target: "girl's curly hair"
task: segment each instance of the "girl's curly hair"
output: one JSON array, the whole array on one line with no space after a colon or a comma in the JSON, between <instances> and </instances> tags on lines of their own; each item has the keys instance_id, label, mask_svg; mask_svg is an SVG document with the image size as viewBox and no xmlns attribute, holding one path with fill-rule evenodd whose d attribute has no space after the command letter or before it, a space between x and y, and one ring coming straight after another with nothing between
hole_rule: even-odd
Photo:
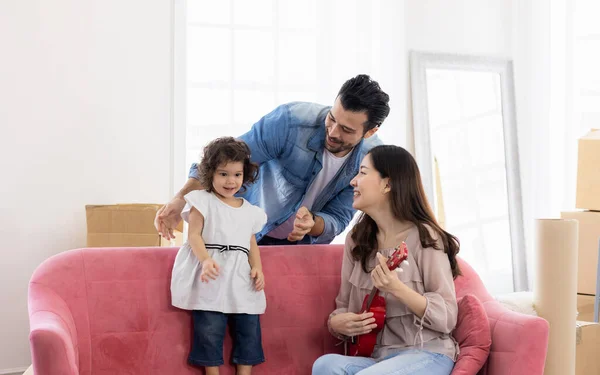
<instances>
[{"instance_id":1,"label":"girl's curly hair","mask_svg":"<svg viewBox=\"0 0 600 375\"><path fill-rule=\"evenodd\" d=\"M218 167L231 162L243 162L243 182L241 192L245 191L248 185L254 183L258 177L258 165L250 161L250 150L246 143L231 137L221 137L210 142L204 149L203 156L201 161L198 166L200 182L208 192L213 192L213 177Z\"/></svg>"}]
</instances>

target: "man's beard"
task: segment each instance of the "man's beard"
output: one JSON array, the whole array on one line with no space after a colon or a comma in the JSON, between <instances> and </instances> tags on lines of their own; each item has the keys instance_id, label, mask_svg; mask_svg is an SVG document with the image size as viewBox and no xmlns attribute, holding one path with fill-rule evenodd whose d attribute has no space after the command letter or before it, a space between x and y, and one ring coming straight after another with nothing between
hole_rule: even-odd
<instances>
[{"instance_id":1,"label":"man's beard","mask_svg":"<svg viewBox=\"0 0 600 375\"><path fill-rule=\"evenodd\" d=\"M350 150L354 147L353 146L346 144L334 142L331 142L336 146L332 146L326 139L325 145L326 149L331 153L335 154L339 153L343 151ZM328 140L333 140L328 136L327 136Z\"/></svg>"}]
</instances>

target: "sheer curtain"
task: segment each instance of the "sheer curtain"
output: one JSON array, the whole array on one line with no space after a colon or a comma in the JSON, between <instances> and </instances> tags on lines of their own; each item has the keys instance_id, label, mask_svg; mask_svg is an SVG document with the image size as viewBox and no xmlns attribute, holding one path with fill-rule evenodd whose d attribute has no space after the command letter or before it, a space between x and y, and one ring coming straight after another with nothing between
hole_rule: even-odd
<instances>
[{"instance_id":1,"label":"sheer curtain","mask_svg":"<svg viewBox=\"0 0 600 375\"><path fill-rule=\"evenodd\" d=\"M577 139L594 127L598 127L600 122L600 25L596 19L600 11L600 2L593 0L533 0L529 2L515 2L515 64L520 157L522 169L523 195L526 236L528 244L528 258L530 285L534 279L533 258L533 226L535 218L558 218L562 210L573 210L575 206L577 155Z\"/></svg>"},{"instance_id":2,"label":"sheer curtain","mask_svg":"<svg viewBox=\"0 0 600 375\"><path fill-rule=\"evenodd\" d=\"M381 132L384 141L390 143L404 143L404 111L393 108L405 105L402 99L394 101L394 97L403 98L405 77L403 18L402 2L387 0L366 1L352 0L226 0L222 1L186 0L175 6L175 64L181 74L175 79L176 111L185 112L185 116L174 116L185 136L184 148L185 155L174 160L185 159L186 168L199 158L199 154L206 143L219 136L239 136L248 130L252 124L280 104L292 101L312 101L331 106L341 85L349 78L361 73L370 74L391 97L392 111ZM344 241L341 235L335 242ZM185 167L177 164L176 169Z\"/></svg>"},{"instance_id":3,"label":"sheer curtain","mask_svg":"<svg viewBox=\"0 0 600 375\"><path fill-rule=\"evenodd\" d=\"M572 46L573 62L571 66L573 74L573 130L570 154L571 175L569 179L574 182L576 177L575 171L577 153L575 139L587 132L592 128L600 128L600 24L597 19L600 12L600 2L595 0L577 0L574 5L572 26L573 30ZM575 196L575 184L571 184L569 191L569 197L568 206L573 207Z\"/></svg>"}]
</instances>

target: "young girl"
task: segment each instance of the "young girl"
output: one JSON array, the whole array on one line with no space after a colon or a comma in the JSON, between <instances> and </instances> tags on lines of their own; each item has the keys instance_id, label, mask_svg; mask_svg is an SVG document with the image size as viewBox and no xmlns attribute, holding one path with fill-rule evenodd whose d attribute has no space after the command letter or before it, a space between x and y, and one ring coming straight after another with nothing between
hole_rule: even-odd
<instances>
[{"instance_id":1,"label":"young girl","mask_svg":"<svg viewBox=\"0 0 600 375\"><path fill-rule=\"evenodd\" d=\"M188 360L193 365L205 367L207 375L219 374L219 366L223 364L223 343L227 322L231 322L235 342L232 359L237 366L237 375L246 375L251 373L252 366L264 362L259 315L265 313L266 301L263 289L265 285L259 250L254 236L266 224L266 212L234 194L256 180L259 168L250 161L250 151L245 143L229 137L213 140L205 149L199 168L200 180L206 189L193 191L185 195L186 205L181 215L189 224L188 241L180 248L174 263L171 283L172 305L182 309L192 310L194 332L191 352Z\"/></svg>"},{"instance_id":2,"label":"young girl","mask_svg":"<svg viewBox=\"0 0 600 375\"><path fill-rule=\"evenodd\" d=\"M376 347L371 357L353 357L331 354L320 357L313 365L313 375L337 374L386 375L412 374L446 375L451 373L458 353L457 344L450 335L456 324L457 306L453 278L460 273L456 259L459 248L458 240L438 225L426 200L417 164L408 151L396 146L376 146L364 157L357 176L351 181L354 191L353 208L363 211L359 221L347 237L343 259L340 291L336 299L337 309L330 315L328 324L333 335L343 339L368 333L375 328L373 314L360 311L363 299L375 285L386 299L387 315L383 329L378 335ZM402 272L390 271L384 262L402 240L406 242L409 253L408 263L401 266Z\"/></svg>"}]
</instances>

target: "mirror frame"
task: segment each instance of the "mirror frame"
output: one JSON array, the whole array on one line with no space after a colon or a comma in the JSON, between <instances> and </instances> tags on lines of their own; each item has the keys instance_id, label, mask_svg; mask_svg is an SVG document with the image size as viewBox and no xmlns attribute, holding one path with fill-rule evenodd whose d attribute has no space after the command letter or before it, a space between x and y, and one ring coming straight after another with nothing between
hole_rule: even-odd
<instances>
[{"instance_id":1,"label":"mirror frame","mask_svg":"<svg viewBox=\"0 0 600 375\"><path fill-rule=\"evenodd\" d=\"M410 56L410 73L415 149L415 157L420 169L426 194L433 207L437 206L436 198L434 192L434 167L429 124L426 68L498 73L500 76L506 177L513 274L513 285L514 291L528 291L528 279L522 207L522 198L516 120L513 68L511 60L501 58L411 51Z\"/></svg>"}]
</instances>

